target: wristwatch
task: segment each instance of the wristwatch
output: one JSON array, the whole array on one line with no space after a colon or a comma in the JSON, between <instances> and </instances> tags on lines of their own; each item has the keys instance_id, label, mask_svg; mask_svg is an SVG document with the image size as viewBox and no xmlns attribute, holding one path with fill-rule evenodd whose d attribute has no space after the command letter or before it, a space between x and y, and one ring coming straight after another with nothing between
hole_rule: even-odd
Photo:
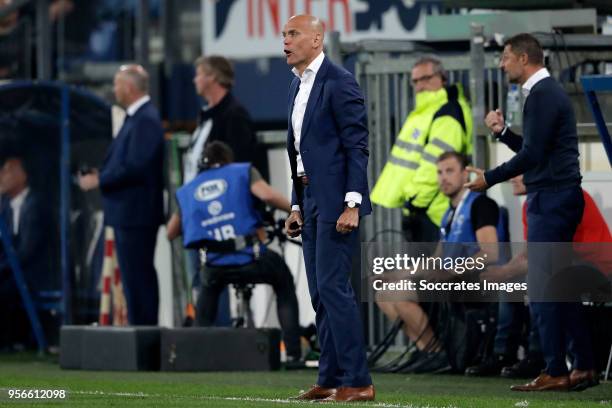
<instances>
[{"instance_id":1,"label":"wristwatch","mask_svg":"<svg viewBox=\"0 0 612 408\"><path fill-rule=\"evenodd\" d=\"M348 201L346 201L345 204L348 208L359 208L360 206L360 204L352 200Z\"/></svg>"}]
</instances>

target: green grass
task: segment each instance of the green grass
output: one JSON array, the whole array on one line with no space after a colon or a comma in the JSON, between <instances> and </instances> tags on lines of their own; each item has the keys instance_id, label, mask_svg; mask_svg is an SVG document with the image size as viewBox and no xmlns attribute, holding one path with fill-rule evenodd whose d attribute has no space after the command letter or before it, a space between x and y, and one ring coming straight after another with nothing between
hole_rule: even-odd
<instances>
[{"instance_id":1,"label":"green grass","mask_svg":"<svg viewBox=\"0 0 612 408\"><path fill-rule=\"evenodd\" d=\"M70 407L233 407L237 406L254 407L310 406L310 404L286 401L289 397L313 383L316 378L316 371L298 371L214 373L120 372L104 372L69 370L61 370L54 359L21 354L0 356L0 406L30 407L47 406ZM374 374L373 378L377 392L377 402L365 404L351 404L351 406L454 407L612 407L612 383L606 383L580 393L573 392L521 393L511 392L508 387L516 381L495 378L477 379L454 375L418 375ZM7 399L7 389L66 389L69 393L67 400L43 401L19 401Z\"/></svg>"}]
</instances>

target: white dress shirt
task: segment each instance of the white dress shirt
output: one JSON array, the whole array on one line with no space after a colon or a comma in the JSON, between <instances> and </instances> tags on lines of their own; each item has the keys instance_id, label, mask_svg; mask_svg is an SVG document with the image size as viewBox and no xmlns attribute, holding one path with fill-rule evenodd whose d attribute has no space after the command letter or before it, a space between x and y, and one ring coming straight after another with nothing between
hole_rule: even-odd
<instances>
[{"instance_id":1,"label":"white dress shirt","mask_svg":"<svg viewBox=\"0 0 612 408\"><path fill-rule=\"evenodd\" d=\"M299 72L295 67L291 70L300 80L300 85L298 93L295 98L294 105L291 118L294 136L294 144L297 154L297 172L298 176L304 175L305 173L300 153L301 130L309 97L317 74L324 59L325 55L322 51L310 64L300 76Z\"/></svg>"},{"instance_id":2,"label":"white dress shirt","mask_svg":"<svg viewBox=\"0 0 612 408\"><path fill-rule=\"evenodd\" d=\"M151 99L149 95L144 95L144 96L140 98L131 104L126 110L128 116L133 116L138 110L141 107Z\"/></svg>"},{"instance_id":3,"label":"white dress shirt","mask_svg":"<svg viewBox=\"0 0 612 408\"><path fill-rule=\"evenodd\" d=\"M20 213L24 202L29 192L29 186L11 200L10 201L10 205L12 210L13 224L13 234L18 236L19 229Z\"/></svg>"},{"instance_id":4,"label":"white dress shirt","mask_svg":"<svg viewBox=\"0 0 612 408\"><path fill-rule=\"evenodd\" d=\"M322 51L308 66L300 76L298 69L293 68L292 71L300 80L300 85L299 90L295 98L293 109L291 116L291 120L294 138L294 146L297 153L297 176L305 175L305 171L300 153L300 146L302 126L309 97L317 74L326 56ZM361 194L357 192L348 192L345 197L345 201L354 201L361 205L362 198ZM293 211L299 211L299 206L295 205L291 207Z\"/></svg>"},{"instance_id":5,"label":"white dress shirt","mask_svg":"<svg viewBox=\"0 0 612 408\"><path fill-rule=\"evenodd\" d=\"M543 67L530 76L526 82L522 86L521 91L525 100L528 97L533 86L543 79L550 77L549 71L544 67ZM507 126L504 126L500 134L504 136L507 130Z\"/></svg>"},{"instance_id":6,"label":"white dress shirt","mask_svg":"<svg viewBox=\"0 0 612 408\"><path fill-rule=\"evenodd\" d=\"M525 98L527 98L533 86L543 79L550 77L549 71L543 67L530 76L526 82L522 86L522 93Z\"/></svg>"}]
</instances>

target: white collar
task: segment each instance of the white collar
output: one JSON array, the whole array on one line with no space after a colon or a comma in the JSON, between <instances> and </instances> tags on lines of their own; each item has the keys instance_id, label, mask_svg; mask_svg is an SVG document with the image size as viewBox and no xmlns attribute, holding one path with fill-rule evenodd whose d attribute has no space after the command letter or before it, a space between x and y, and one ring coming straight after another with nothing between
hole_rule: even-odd
<instances>
[{"instance_id":1,"label":"white collar","mask_svg":"<svg viewBox=\"0 0 612 408\"><path fill-rule=\"evenodd\" d=\"M16 196L10 200L10 204L13 210L19 206L20 208L29 192L29 187L27 187Z\"/></svg>"},{"instance_id":2,"label":"white collar","mask_svg":"<svg viewBox=\"0 0 612 408\"><path fill-rule=\"evenodd\" d=\"M127 115L132 116L137 112L140 107L141 107L151 99L149 95L145 95L140 98L134 102L126 109Z\"/></svg>"},{"instance_id":3,"label":"white collar","mask_svg":"<svg viewBox=\"0 0 612 408\"><path fill-rule=\"evenodd\" d=\"M462 206L463 206L464 202L467 198L469 195L471 191L469 189L465 189L462 194L459 202L455 208L455 213L458 213Z\"/></svg>"},{"instance_id":4,"label":"white collar","mask_svg":"<svg viewBox=\"0 0 612 408\"><path fill-rule=\"evenodd\" d=\"M309 71L313 72L315 77L322 64L325 57L325 56L324 52L321 52L309 65L304 71L302 75L303 76L300 76L299 71L295 68L292 69L292 71L298 78L302 79L305 74Z\"/></svg>"},{"instance_id":5,"label":"white collar","mask_svg":"<svg viewBox=\"0 0 612 408\"><path fill-rule=\"evenodd\" d=\"M550 77L550 75L547 69L543 67L530 76L526 82L522 85L522 89L524 96L528 96L533 86L540 81L545 78Z\"/></svg>"}]
</instances>

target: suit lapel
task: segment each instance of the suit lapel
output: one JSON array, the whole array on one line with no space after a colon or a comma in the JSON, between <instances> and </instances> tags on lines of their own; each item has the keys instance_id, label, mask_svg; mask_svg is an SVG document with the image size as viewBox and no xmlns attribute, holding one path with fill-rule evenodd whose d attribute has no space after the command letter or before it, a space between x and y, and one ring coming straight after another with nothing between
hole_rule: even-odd
<instances>
[{"instance_id":1,"label":"suit lapel","mask_svg":"<svg viewBox=\"0 0 612 408\"><path fill-rule=\"evenodd\" d=\"M302 141L306 137L311 120L313 112L317 103L324 83L327 76L327 72L329 65L329 60L325 57L317 74L311 91L308 100L302 125L301 138Z\"/></svg>"},{"instance_id":2,"label":"suit lapel","mask_svg":"<svg viewBox=\"0 0 612 408\"><path fill-rule=\"evenodd\" d=\"M293 137L292 116L295 101L299 88L300 80L296 76L292 81L289 94L288 113L288 142L292 142L289 139Z\"/></svg>"},{"instance_id":3,"label":"suit lapel","mask_svg":"<svg viewBox=\"0 0 612 408\"><path fill-rule=\"evenodd\" d=\"M8 196L2 196L0 203L0 215L3 219L9 232L9 235L12 235L13 229L12 209L10 206L10 201Z\"/></svg>"},{"instance_id":4,"label":"suit lapel","mask_svg":"<svg viewBox=\"0 0 612 408\"><path fill-rule=\"evenodd\" d=\"M133 121L133 116L128 122L124 122L117 135L112 141L107 150L103 163L106 163L112 155L112 153L122 138L125 133L131 128ZM127 121L128 116L126 116Z\"/></svg>"},{"instance_id":5,"label":"suit lapel","mask_svg":"<svg viewBox=\"0 0 612 408\"><path fill-rule=\"evenodd\" d=\"M33 204L33 193L31 189L30 189L23 202L21 207L19 220L18 221L18 231L24 231L25 227L24 228L25 219L24 215L33 213L31 208Z\"/></svg>"}]
</instances>

